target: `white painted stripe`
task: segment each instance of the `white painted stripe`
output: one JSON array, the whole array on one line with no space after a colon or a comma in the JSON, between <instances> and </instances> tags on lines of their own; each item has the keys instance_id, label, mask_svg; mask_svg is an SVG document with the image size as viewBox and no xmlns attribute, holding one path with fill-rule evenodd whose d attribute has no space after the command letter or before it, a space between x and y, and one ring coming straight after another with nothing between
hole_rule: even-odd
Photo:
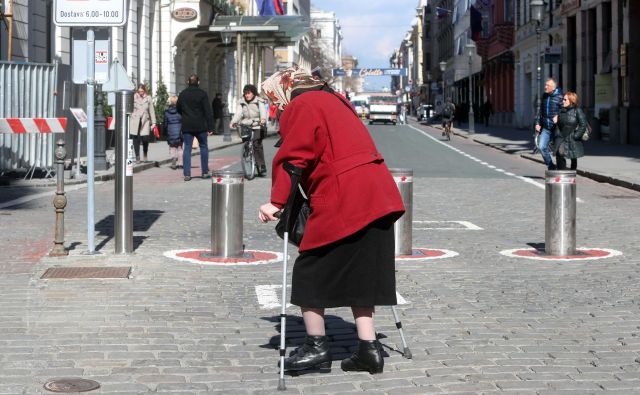
<instances>
[{"instance_id":1,"label":"white painted stripe","mask_svg":"<svg viewBox=\"0 0 640 395\"><path fill-rule=\"evenodd\" d=\"M282 285L259 285L255 286L255 291L260 309L270 309L281 308L281 304L280 297ZM402 297L397 291L396 294L398 305L410 304L411 302ZM287 285L288 292L286 293L290 295L290 285ZM289 302L286 306L287 309L292 306Z\"/></svg>"},{"instance_id":2,"label":"white painted stripe","mask_svg":"<svg viewBox=\"0 0 640 395\"><path fill-rule=\"evenodd\" d=\"M464 228L447 226L449 227L428 227L422 228L413 226L413 229L426 230L482 230L484 229L468 221L436 221L418 220L413 222L413 224L448 224L455 223L464 226Z\"/></svg>"},{"instance_id":3,"label":"white painted stripe","mask_svg":"<svg viewBox=\"0 0 640 395\"><path fill-rule=\"evenodd\" d=\"M13 131L6 120L7 119L0 118L0 133L13 133Z\"/></svg>"},{"instance_id":4,"label":"white painted stripe","mask_svg":"<svg viewBox=\"0 0 640 395\"><path fill-rule=\"evenodd\" d=\"M0 203L0 209L6 208L23 204L30 201L38 199L55 195L55 190L27 196L2 203ZM86 184L79 184L65 187L65 192L69 192L81 189L86 188ZM96 182L96 186L101 184L104 182Z\"/></svg>"},{"instance_id":5,"label":"white painted stripe","mask_svg":"<svg viewBox=\"0 0 640 395\"><path fill-rule=\"evenodd\" d=\"M411 128L419 132L425 136L436 142L449 148L454 151L462 154L462 155L482 164L490 168L509 176L512 176L525 182L532 185L544 190L546 186L542 183L539 183L531 179L522 176L518 176L512 173L496 168L483 161L468 154L454 147L435 138L426 132L413 126L414 125L407 125ZM584 203L583 199L577 198L577 203Z\"/></svg>"}]
</instances>

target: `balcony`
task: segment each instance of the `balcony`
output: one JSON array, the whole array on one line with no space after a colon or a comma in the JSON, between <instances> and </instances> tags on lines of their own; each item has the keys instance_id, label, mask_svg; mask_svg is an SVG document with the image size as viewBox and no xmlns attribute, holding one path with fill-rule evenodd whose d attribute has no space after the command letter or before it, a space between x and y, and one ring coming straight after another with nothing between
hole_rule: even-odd
<instances>
[{"instance_id":1,"label":"balcony","mask_svg":"<svg viewBox=\"0 0 640 395\"><path fill-rule=\"evenodd\" d=\"M514 40L514 25L511 23L495 24L490 35L486 38L482 39L477 42L478 53L483 59L483 63L495 57L508 50L512 47Z\"/></svg>"}]
</instances>

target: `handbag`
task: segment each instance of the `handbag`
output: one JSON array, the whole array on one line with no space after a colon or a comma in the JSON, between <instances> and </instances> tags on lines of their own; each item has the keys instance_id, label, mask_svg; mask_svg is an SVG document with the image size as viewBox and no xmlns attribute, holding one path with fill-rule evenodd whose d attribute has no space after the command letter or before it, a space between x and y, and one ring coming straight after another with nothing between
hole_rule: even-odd
<instances>
[{"instance_id":1,"label":"handbag","mask_svg":"<svg viewBox=\"0 0 640 395\"><path fill-rule=\"evenodd\" d=\"M153 129L153 133L156 139L159 139L160 137L160 133L158 125L155 125Z\"/></svg>"},{"instance_id":2,"label":"handbag","mask_svg":"<svg viewBox=\"0 0 640 395\"><path fill-rule=\"evenodd\" d=\"M306 226L307 220L311 213L311 208L307 197L299 181L302 174L302 169L287 162L283 164L285 169L290 175L292 184L288 200L281 214L278 222L275 227L276 232L279 237L283 239L286 230L288 233L288 242L298 247L302 240Z\"/></svg>"},{"instance_id":3,"label":"handbag","mask_svg":"<svg viewBox=\"0 0 640 395\"><path fill-rule=\"evenodd\" d=\"M591 125L587 122L586 127L586 129L582 136L582 141L588 141L590 137L590 135L592 131Z\"/></svg>"}]
</instances>

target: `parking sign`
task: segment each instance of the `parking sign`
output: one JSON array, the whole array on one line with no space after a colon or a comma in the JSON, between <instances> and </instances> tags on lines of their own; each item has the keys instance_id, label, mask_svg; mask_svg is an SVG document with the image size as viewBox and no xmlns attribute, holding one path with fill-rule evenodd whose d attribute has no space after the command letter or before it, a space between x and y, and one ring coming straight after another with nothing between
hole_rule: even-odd
<instances>
[{"instance_id":1,"label":"parking sign","mask_svg":"<svg viewBox=\"0 0 640 395\"><path fill-rule=\"evenodd\" d=\"M126 0L54 0L54 23L58 26L121 26L126 24L127 19L126 4Z\"/></svg>"}]
</instances>

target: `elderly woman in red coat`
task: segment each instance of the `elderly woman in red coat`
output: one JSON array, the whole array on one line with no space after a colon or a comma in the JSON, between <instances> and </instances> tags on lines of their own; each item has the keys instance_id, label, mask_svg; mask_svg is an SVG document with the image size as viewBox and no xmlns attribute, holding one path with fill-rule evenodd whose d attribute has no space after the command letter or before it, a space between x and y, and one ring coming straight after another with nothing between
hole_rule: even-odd
<instances>
[{"instance_id":1,"label":"elderly woman in red coat","mask_svg":"<svg viewBox=\"0 0 640 395\"><path fill-rule=\"evenodd\" d=\"M262 84L263 91L280 111L280 132L283 142L273 161L271 201L260 207L259 217L262 222L277 220L274 216L286 203L292 181L282 165L287 162L304 169L301 183L310 200L311 212L293 269L291 303L300 306L307 334L304 344L285 360L285 370L291 371L330 367L332 358L324 325L325 308L345 306L351 307L359 339L357 351L350 357L342 361L341 366L344 371L367 371L372 374L382 372L384 363L374 327L374 305L396 305L394 239L393 223L405 212L399 192L391 175L366 128L346 100L337 94L322 81L313 79L309 72L294 67L276 73Z\"/></svg>"}]
</instances>

